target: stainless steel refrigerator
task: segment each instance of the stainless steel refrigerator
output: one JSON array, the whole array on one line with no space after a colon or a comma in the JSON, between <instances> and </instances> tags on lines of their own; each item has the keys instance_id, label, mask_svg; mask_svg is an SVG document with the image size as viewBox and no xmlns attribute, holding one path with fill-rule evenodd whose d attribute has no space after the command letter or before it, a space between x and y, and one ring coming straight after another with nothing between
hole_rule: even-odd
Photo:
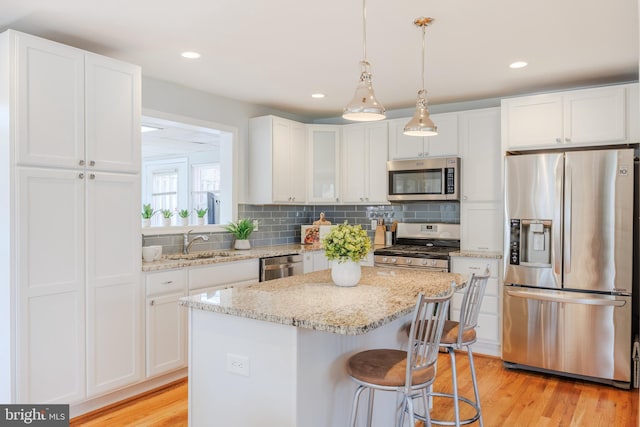
<instances>
[{"instance_id":1,"label":"stainless steel refrigerator","mask_svg":"<svg viewBox=\"0 0 640 427\"><path fill-rule=\"evenodd\" d=\"M634 239L634 149L617 149L514 155L506 157L505 194L505 240L503 314L503 358L506 366L525 368L584 378L628 388L631 382L632 306Z\"/></svg>"}]
</instances>

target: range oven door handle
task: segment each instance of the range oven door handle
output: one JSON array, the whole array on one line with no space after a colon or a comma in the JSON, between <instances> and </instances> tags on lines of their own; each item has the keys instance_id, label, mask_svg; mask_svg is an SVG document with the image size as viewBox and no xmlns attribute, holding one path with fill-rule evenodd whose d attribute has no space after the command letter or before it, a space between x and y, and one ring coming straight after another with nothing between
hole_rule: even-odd
<instances>
[{"instance_id":1,"label":"range oven door handle","mask_svg":"<svg viewBox=\"0 0 640 427\"><path fill-rule=\"evenodd\" d=\"M508 296L552 302L563 303L568 303L588 305L599 306L605 306L622 307L626 305L626 301L619 299L598 298L590 297L574 297L556 294L516 290L507 290L506 292Z\"/></svg>"}]
</instances>

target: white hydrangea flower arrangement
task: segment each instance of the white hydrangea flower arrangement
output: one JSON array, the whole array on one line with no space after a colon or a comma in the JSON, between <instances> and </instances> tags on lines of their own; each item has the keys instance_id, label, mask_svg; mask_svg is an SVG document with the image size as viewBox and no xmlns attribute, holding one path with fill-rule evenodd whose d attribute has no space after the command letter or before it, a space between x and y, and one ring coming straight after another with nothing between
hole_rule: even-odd
<instances>
[{"instance_id":1,"label":"white hydrangea flower arrangement","mask_svg":"<svg viewBox=\"0 0 640 427\"><path fill-rule=\"evenodd\" d=\"M329 260L337 260L340 264L349 260L358 262L367 257L371 247L371 242L365 230L359 225L349 225L346 220L345 223L332 228L322 241L326 255Z\"/></svg>"}]
</instances>

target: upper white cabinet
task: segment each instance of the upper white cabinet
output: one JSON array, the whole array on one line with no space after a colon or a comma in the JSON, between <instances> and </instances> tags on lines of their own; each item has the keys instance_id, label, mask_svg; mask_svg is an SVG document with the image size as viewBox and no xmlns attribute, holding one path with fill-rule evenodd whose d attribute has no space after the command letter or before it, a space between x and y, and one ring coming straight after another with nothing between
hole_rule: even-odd
<instances>
[{"instance_id":1,"label":"upper white cabinet","mask_svg":"<svg viewBox=\"0 0 640 427\"><path fill-rule=\"evenodd\" d=\"M458 139L458 113L443 113L441 114L434 114L430 116L438 128L438 135L430 137L420 137L403 135L404 127L411 118L406 118L389 120L389 159L393 160L424 157L459 156Z\"/></svg>"},{"instance_id":2,"label":"upper white cabinet","mask_svg":"<svg viewBox=\"0 0 640 427\"><path fill-rule=\"evenodd\" d=\"M502 251L502 159L500 147L500 108L490 108L460 113L460 132L462 193L460 211L461 239L461 246L462 250L487 251Z\"/></svg>"},{"instance_id":3,"label":"upper white cabinet","mask_svg":"<svg viewBox=\"0 0 640 427\"><path fill-rule=\"evenodd\" d=\"M264 204L276 203L295 204L304 204L306 200L306 129L304 124L274 116L265 116L250 119L249 126L249 203Z\"/></svg>"},{"instance_id":4,"label":"upper white cabinet","mask_svg":"<svg viewBox=\"0 0 640 427\"><path fill-rule=\"evenodd\" d=\"M343 125L343 130L341 166L342 172L342 203L381 203L388 204L387 197L387 181L386 164L388 157L388 127L386 122L378 122L374 123Z\"/></svg>"},{"instance_id":5,"label":"upper white cabinet","mask_svg":"<svg viewBox=\"0 0 640 427\"><path fill-rule=\"evenodd\" d=\"M88 168L92 170L136 172L140 169L140 73L138 67L77 49L21 33L11 32L14 40L20 78L16 79L16 119L20 143L16 148L17 163L21 165L73 168Z\"/></svg>"},{"instance_id":6,"label":"upper white cabinet","mask_svg":"<svg viewBox=\"0 0 640 427\"><path fill-rule=\"evenodd\" d=\"M336 203L340 202L340 175L339 171L340 161L340 126L334 125L308 125L308 147L307 151L308 161L308 182L307 201L311 203Z\"/></svg>"},{"instance_id":7,"label":"upper white cabinet","mask_svg":"<svg viewBox=\"0 0 640 427\"><path fill-rule=\"evenodd\" d=\"M556 147L560 145L601 145L634 142L638 135L638 121L632 119L637 108L638 84L622 85L505 99L502 102L502 132L504 149L532 149L546 147Z\"/></svg>"},{"instance_id":8,"label":"upper white cabinet","mask_svg":"<svg viewBox=\"0 0 640 427\"><path fill-rule=\"evenodd\" d=\"M1 368L0 377L13 380L16 386L6 394L8 402L81 403L91 397L107 393L141 380L144 360L140 245L140 68L15 31L9 30L0 35L0 63L12 65L0 68L0 170L4 171L0 184L0 197L5 201L0 208L0 234L5 236L0 263L0 293L9 296L0 302L0 312L7 313L3 322L11 334L0 332L0 347L10 353Z\"/></svg>"}]
</instances>

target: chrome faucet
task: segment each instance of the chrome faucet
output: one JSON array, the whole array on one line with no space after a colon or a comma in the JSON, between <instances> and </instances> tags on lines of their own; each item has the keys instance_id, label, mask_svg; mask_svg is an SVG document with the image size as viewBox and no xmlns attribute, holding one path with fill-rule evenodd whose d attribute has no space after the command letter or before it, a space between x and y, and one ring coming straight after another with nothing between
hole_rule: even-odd
<instances>
[{"instance_id":1,"label":"chrome faucet","mask_svg":"<svg viewBox=\"0 0 640 427\"><path fill-rule=\"evenodd\" d=\"M190 249L194 242L200 240L204 241L208 241L209 237L205 235L200 235L194 236L191 240L190 237L190 233L194 230L189 230L188 232L183 235L183 254L188 254L190 250Z\"/></svg>"}]
</instances>

